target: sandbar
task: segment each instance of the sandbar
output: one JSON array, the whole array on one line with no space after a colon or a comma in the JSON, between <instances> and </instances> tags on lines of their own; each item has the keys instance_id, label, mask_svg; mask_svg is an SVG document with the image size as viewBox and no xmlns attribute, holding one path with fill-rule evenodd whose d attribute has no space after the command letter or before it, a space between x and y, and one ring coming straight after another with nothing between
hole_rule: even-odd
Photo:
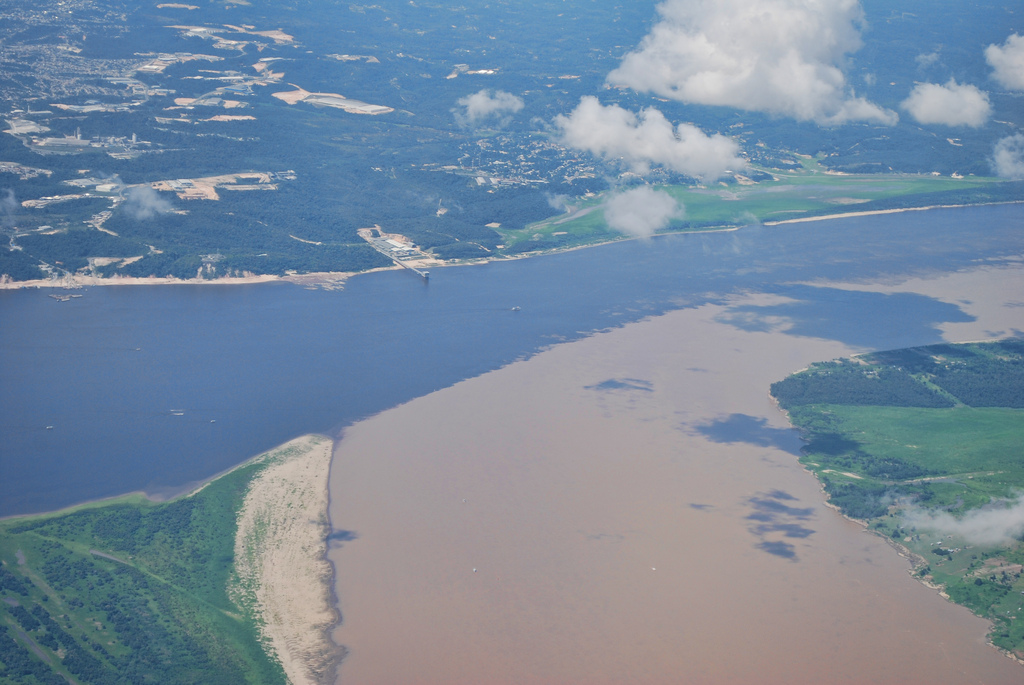
<instances>
[{"instance_id":1,"label":"sandbar","mask_svg":"<svg viewBox=\"0 0 1024 685\"><path fill-rule=\"evenodd\" d=\"M235 551L235 578L229 589L232 599L256 618L264 648L280 662L291 685L314 685L332 677L337 663L343 655L327 635L338 619L331 598L331 567L325 557L329 528L327 520L327 486L333 441L323 436L310 435L295 439L256 459L268 465L251 481L238 515Z\"/></svg>"}]
</instances>

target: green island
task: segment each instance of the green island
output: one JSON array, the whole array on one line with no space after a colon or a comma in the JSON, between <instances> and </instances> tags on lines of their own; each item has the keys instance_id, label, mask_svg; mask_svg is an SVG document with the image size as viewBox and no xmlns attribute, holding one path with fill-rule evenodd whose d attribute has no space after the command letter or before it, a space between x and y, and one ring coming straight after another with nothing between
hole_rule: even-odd
<instances>
[{"instance_id":1,"label":"green island","mask_svg":"<svg viewBox=\"0 0 1024 685\"><path fill-rule=\"evenodd\" d=\"M281 626L273 625L279 615L265 595L267 580L258 570L282 536L293 543L304 536L284 533L290 523L309 524L300 500L305 497L326 514L326 471L332 441L308 435L244 464L190 494L159 504L138 493L54 513L0 520L0 681L6 684L253 683L315 682L295 669L295 655L281 650ZM318 665L307 659L304 666L334 667L339 649L325 647L326 635L302 626L323 653ZM322 551L302 549L315 563L325 563L326 536L322 525L314 531ZM298 498L292 507L279 507L269 492ZM301 590L314 592L312 606L325 589L314 582ZM306 582L303 569L280 568ZM310 497L309 489L324 491L324 498ZM260 508L276 510L268 517L259 515Z\"/></svg>"},{"instance_id":2,"label":"green island","mask_svg":"<svg viewBox=\"0 0 1024 685\"><path fill-rule=\"evenodd\" d=\"M943 344L861 355L851 359L817 363L771 386L771 393L806 441L800 461L818 477L833 506L846 516L861 521L915 559L914 575L942 592L949 599L992 621L991 643L1018 658L1024 657L1024 552L1020 494L1024 488L1024 463L1019 450L1024 443L1024 340L983 343Z\"/></svg>"},{"instance_id":3,"label":"green island","mask_svg":"<svg viewBox=\"0 0 1024 685\"><path fill-rule=\"evenodd\" d=\"M673 233L735 228L753 223L774 224L864 213L881 213L934 207L1022 201L1024 184L993 177L892 173L857 174L835 172L823 164L823 156L791 154L791 158L799 161L799 166L783 169L753 165L743 174L735 174L709 186L677 185L657 186L683 205L684 215L656 233ZM570 248L627 238L624 234L609 227L603 211L610 192L604 192L569 204L565 213L536 222L518 230L499 230L505 243L496 253L505 256L519 253Z\"/></svg>"}]
</instances>

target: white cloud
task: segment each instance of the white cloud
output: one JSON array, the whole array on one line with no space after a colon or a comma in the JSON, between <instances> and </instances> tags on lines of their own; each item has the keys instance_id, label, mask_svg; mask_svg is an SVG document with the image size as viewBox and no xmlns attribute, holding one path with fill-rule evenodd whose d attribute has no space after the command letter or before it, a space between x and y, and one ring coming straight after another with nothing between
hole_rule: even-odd
<instances>
[{"instance_id":1,"label":"white cloud","mask_svg":"<svg viewBox=\"0 0 1024 685\"><path fill-rule=\"evenodd\" d=\"M15 194L11 189L4 189L2 198L0 196L0 226L7 227L13 226L13 218L16 211L20 206L16 199Z\"/></svg>"},{"instance_id":2,"label":"white cloud","mask_svg":"<svg viewBox=\"0 0 1024 685\"><path fill-rule=\"evenodd\" d=\"M461 109L451 110L455 113L456 121L462 126L475 126L486 120L501 126L507 125L512 115L525 107L522 99L510 93L501 90L495 91L492 96L490 89L483 89L478 92L459 99L457 103Z\"/></svg>"},{"instance_id":3,"label":"white cloud","mask_svg":"<svg viewBox=\"0 0 1024 685\"><path fill-rule=\"evenodd\" d=\"M167 213L173 209L173 205L167 200L160 196L158 192L149 186L136 186L129 189L126 194L125 210L134 218L140 220L150 219L159 214Z\"/></svg>"},{"instance_id":4,"label":"white cloud","mask_svg":"<svg viewBox=\"0 0 1024 685\"><path fill-rule=\"evenodd\" d=\"M897 114L854 95L838 65L861 46L859 27L863 16L858 0L666 0L657 7L661 18L635 51L628 54L617 69L609 74L608 82L690 103L727 106L782 115L829 125L863 121L892 125L898 121Z\"/></svg>"},{"instance_id":5,"label":"white cloud","mask_svg":"<svg viewBox=\"0 0 1024 685\"><path fill-rule=\"evenodd\" d=\"M1024 134L1016 134L1004 138L998 141L995 147L993 159L993 168L998 176L1014 180L1024 180Z\"/></svg>"},{"instance_id":6,"label":"white cloud","mask_svg":"<svg viewBox=\"0 0 1024 685\"><path fill-rule=\"evenodd\" d=\"M995 502L987 507L970 511L961 518L957 518L946 512L937 512L914 508L908 509L903 516L907 525L944 535L954 535L976 544L994 545L1009 542L1024 532L1024 500Z\"/></svg>"},{"instance_id":7,"label":"white cloud","mask_svg":"<svg viewBox=\"0 0 1024 685\"><path fill-rule=\"evenodd\" d=\"M638 237L649 237L656 231L668 226L673 219L681 219L684 215L684 207L666 192L655 190L648 186L640 186L635 188L613 194L605 200L602 206L606 222L613 229Z\"/></svg>"},{"instance_id":8,"label":"white cloud","mask_svg":"<svg viewBox=\"0 0 1024 685\"><path fill-rule=\"evenodd\" d=\"M939 51L935 51L926 54L924 53L919 54L915 59L919 68L925 68L934 64L939 60L940 56Z\"/></svg>"},{"instance_id":9,"label":"white cloud","mask_svg":"<svg viewBox=\"0 0 1024 685\"><path fill-rule=\"evenodd\" d=\"M923 124L938 124L950 126L961 126L980 127L986 122L991 112L991 106L987 94L970 84L959 84L952 78L944 85L925 83L917 84L908 98L901 103L901 107L910 113L917 122Z\"/></svg>"},{"instance_id":10,"label":"white cloud","mask_svg":"<svg viewBox=\"0 0 1024 685\"><path fill-rule=\"evenodd\" d=\"M1016 90L1024 90L1024 36L1016 34L1010 34L1003 46L991 45L985 50L986 60L993 69L993 78L1006 88Z\"/></svg>"},{"instance_id":11,"label":"white cloud","mask_svg":"<svg viewBox=\"0 0 1024 685\"><path fill-rule=\"evenodd\" d=\"M683 124L674 127L661 112L653 108L642 110L639 115L615 105L602 106L596 97L586 96L569 116L559 115L554 122L562 131L563 142L571 147L588 151L609 161L618 160L637 173L647 173L652 165L660 165L686 175L708 181L722 176L726 170L743 168L747 165L739 156L739 145L731 138L718 134L708 136L695 126Z\"/></svg>"},{"instance_id":12,"label":"white cloud","mask_svg":"<svg viewBox=\"0 0 1024 685\"><path fill-rule=\"evenodd\" d=\"M547 195L547 200L550 207L560 212L567 212L570 208L570 196L565 194L557 194L551 195Z\"/></svg>"}]
</instances>

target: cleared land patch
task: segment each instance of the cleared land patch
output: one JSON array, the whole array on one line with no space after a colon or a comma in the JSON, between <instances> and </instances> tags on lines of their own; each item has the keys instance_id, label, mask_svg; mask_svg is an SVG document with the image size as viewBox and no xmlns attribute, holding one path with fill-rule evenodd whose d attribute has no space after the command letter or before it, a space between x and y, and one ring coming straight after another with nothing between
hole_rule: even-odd
<instances>
[{"instance_id":1,"label":"cleared land patch","mask_svg":"<svg viewBox=\"0 0 1024 685\"><path fill-rule=\"evenodd\" d=\"M353 99L334 93L312 93L292 84L297 89L293 91L273 93L273 96L291 105L301 102L319 107L329 107L341 109L350 113L376 115L394 112L393 108L380 105L376 105Z\"/></svg>"}]
</instances>

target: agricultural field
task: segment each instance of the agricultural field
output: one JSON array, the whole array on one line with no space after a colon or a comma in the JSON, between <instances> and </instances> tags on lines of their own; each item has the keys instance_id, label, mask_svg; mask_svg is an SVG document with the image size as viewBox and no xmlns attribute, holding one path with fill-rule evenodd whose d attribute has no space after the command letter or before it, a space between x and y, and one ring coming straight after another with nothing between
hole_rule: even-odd
<instances>
[{"instance_id":1,"label":"agricultural field","mask_svg":"<svg viewBox=\"0 0 1024 685\"><path fill-rule=\"evenodd\" d=\"M1013 341L943 345L868 354L853 359L819 363L773 385L770 391L806 440L801 462L819 478L832 504L847 516L866 522L869 528L909 551L917 560L915 575L940 588L952 600L993 621L992 643L1020 657L1024 654L1024 553L1020 495L1024 488L1024 463L1019 447L1024 444L1024 342Z\"/></svg>"}]
</instances>

